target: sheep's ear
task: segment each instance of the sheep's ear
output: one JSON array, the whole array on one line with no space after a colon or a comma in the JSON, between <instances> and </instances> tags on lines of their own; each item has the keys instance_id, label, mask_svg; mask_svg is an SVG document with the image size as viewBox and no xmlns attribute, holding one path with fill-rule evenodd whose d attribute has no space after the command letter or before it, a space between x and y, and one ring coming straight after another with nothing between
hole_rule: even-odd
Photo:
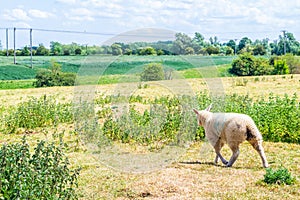
<instances>
[{"instance_id":1,"label":"sheep's ear","mask_svg":"<svg viewBox=\"0 0 300 200\"><path fill-rule=\"evenodd\" d=\"M199 111L195 109L192 110L198 115L199 113Z\"/></svg>"},{"instance_id":2,"label":"sheep's ear","mask_svg":"<svg viewBox=\"0 0 300 200\"><path fill-rule=\"evenodd\" d=\"M211 104L204 110L209 111L210 111L212 107L212 104Z\"/></svg>"}]
</instances>

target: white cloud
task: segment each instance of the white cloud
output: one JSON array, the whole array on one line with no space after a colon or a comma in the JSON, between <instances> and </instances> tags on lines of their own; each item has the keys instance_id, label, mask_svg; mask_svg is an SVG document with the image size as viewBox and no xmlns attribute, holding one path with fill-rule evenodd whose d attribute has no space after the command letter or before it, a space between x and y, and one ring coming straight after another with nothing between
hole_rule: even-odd
<instances>
[{"instance_id":1,"label":"white cloud","mask_svg":"<svg viewBox=\"0 0 300 200\"><path fill-rule=\"evenodd\" d=\"M15 21L31 21L31 19L24 10L19 8L14 8L16 9L8 10L4 10L3 18L6 20Z\"/></svg>"},{"instance_id":2,"label":"white cloud","mask_svg":"<svg viewBox=\"0 0 300 200\"><path fill-rule=\"evenodd\" d=\"M94 16L93 12L88 9L84 8L74 8L76 9L71 9L70 12L65 14L66 17L71 20L80 21L93 21L96 19L92 16Z\"/></svg>"},{"instance_id":3,"label":"white cloud","mask_svg":"<svg viewBox=\"0 0 300 200\"><path fill-rule=\"evenodd\" d=\"M52 13L48 12L35 9L30 9L28 12L29 15L36 18L42 18L44 19L54 16Z\"/></svg>"},{"instance_id":4,"label":"white cloud","mask_svg":"<svg viewBox=\"0 0 300 200\"><path fill-rule=\"evenodd\" d=\"M31 27L28 23L22 22L17 22L13 24L14 27L21 28L31 28Z\"/></svg>"}]
</instances>

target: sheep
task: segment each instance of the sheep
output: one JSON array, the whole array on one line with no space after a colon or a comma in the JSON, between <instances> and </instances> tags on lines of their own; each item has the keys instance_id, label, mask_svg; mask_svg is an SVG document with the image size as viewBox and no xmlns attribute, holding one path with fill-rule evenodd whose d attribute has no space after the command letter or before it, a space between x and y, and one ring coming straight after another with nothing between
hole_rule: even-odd
<instances>
[{"instance_id":1,"label":"sheep","mask_svg":"<svg viewBox=\"0 0 300 200\"><path fill-rule=\"evenodd\" d=\"M222 163L228 167L231 167L237 159L239 155L239 145L246 140L250 143L259 154L262 160L263 167L268 168L268 163L264 151L262 144L263 141L262 136L259 131L253 120L250 116L244 114L232 113L214 113L210 112L212 105L211 105L204 110L198 111L200 110L193 109L197 116L198 125L204 127L206 137L215 150L216 156L214 163L217 164L219 158L221 159ZM220 152L226 142L232 151L232 155L229 161L224 159Z\"/></svg>"}]
</instances>

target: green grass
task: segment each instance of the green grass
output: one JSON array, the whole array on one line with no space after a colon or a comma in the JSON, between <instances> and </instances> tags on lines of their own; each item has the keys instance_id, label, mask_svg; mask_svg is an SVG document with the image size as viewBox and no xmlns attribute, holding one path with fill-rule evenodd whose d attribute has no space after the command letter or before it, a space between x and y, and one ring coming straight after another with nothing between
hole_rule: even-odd
<instances>
[{"instance_id":1,"label":"green grass","mask_svg":"<svg viewBox=\"0 0 300 200\"><path fill-rule=\"evenodd\" d=\"M23 80L0 80L0 89L19 89L34 88L33 83L36 80L32 79L27 79Z\"/></svg>"}]
</instances>

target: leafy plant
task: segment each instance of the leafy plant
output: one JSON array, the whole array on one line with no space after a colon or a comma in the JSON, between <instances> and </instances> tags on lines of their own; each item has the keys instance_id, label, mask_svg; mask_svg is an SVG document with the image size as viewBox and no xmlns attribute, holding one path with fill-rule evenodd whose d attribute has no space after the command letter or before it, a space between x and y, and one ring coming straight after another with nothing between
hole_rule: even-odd
<instances>
[{"instance_id":1,"label":"leafy plant","mask_svg":"<svg viewBox=\"0 0 300 200\"><path fill-rule=\"evenodd\" d=\"M31 97L27 102L22 102L18 104L16 108L12 110L5 116L4 123L4 128L6 133L12 133L16 132L19 128L32 129L38 127L55 126L59 123L64 123L73 121L73 117L72 106L66 102L65 104L57 103L54 97L50 96L48 97L45 95L38 99L33 97Z\"/></svg>"},{"instance_id":2,"label":"leafy plant","mask_svg":"<svg viewBox=\"0 0 300 200\"><path fill-rule=\"evenodd\" d=\"M79 169L73 170L69 169L69 161L62 151L61 147L57 147L52 143L49 144L44 141L40 141L34 149L34 154L29 153L31 148L27 143L25 137L24 137L21 143L3 145L0 149L0 199L78 199L75 190L77 187L77 181L79 174Z\"/></svg>"},{"instance_id":3,"label":"leafy plant","mask_svg":"<svg viewBox=\"0 0 300 200\"><path fill-rule=\"evenodd\" d=\"M264 176L264 177L263 181L268 184L279 184L279 185L283 184L290 185L294 183L295 183L295 179L287 169L283 167L281 167L281 168L277 170L273 170L272 168L268 168L266 169L266 173Z\"/></svg>"}]
</instances>

